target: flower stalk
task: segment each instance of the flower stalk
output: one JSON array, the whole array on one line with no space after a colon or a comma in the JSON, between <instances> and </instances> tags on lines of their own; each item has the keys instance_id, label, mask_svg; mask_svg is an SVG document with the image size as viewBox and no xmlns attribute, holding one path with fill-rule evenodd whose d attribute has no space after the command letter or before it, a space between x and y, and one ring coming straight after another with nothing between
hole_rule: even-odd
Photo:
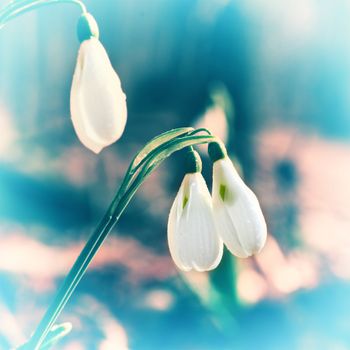
<instances>
[{"instance_id":1,"label":"flower stalk","mask_svg":"<svg viewBox=\"0 0 350 350\"><path fill-rule=\"evenodd\" d=\"M197 135L195 130L191 128L179 128L167 132L158 136L145 146L133 159L127 171L123 181L110 205L102 219L84 247L64 281L56 296L43 317L28 343L20 349L39 350L49 332L81 279L93 258L102 244L117 222L138 189L149 175L167 158L177 151L187 147L210 142L217 140L215 136L210 135Z\"/></svg>"},{"instance_id":2,"label":"flower stalk","mask_svg":"<svg viewBox=\"0 0 350 350\"><path fill-rule=\"evenodd\" d=\"M69 3L73 4L78 5L82 13L86 13L87 11L86 7L82 1L76 0L20 0L14 1L14 0L0 10L0 30L4 26L10 21L19 16L27 12L49 5L61 3Z\"/></svg>"}]
</instances>

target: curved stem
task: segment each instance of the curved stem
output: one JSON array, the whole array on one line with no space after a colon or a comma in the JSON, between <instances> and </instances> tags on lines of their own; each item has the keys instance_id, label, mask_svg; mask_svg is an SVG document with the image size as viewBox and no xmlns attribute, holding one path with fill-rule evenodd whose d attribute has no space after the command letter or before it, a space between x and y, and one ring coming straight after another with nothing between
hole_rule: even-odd
<instances>
[{"instance_id":1,"label":"curved stem","mask_svg":"<svg viewBox=\"0 0 350 350\"><path fill-rule=\"evenodd\" d=\"M87 12L87 9L83 2L79 0L26 0L22 0L24 1L12 2L5 6L0 12L0 29L9 21L25 13L41 7L53 4L62 3L70 3L78 5L83 13Z\"/></svg>"},{"instance_id":2,"label":"curved stem","mask_svg":"<svg viewBox=\"0 0 350 350\"><path fill-rule=\"evenodd\" d=\"M178 138L167 141L157 147L148 153L136 167L131 169L130 172L131 174L129 179L127 174L124 179L123 182L117 194L113 200L110 206L112 213L116 208L121 197L128 189L128 185L130 187L139 181L143 181L151 172L157 168L164 159L168 157L173 153L179 150L188 146L197 145L203 143L208 143L217 140L215 136L210 135L206 136L198 135L189 135L192 133L190 132L185 136L180 137L180 142ZM139 166L142 162L143 167L140 173L134 174L139 170Z\"/></svg>"},{"instance_id":3,"label":"curved stem","mask_svg":"<svg viewBox=\"0 0 350 350\"><path fill-rule=\"evenodd\" d=\"M189 133L189 135L193 135L197 134L201 132L204 132L208 134L208 135L212 135L212 133L207 129L203 127L204 128L200 128L196 129Z\"/></svg>"},{"instance_id":4,"label":"curved stem","mask_svg":"<svg viewBox=\"0 0 350 350\"><path fill-rule=\"evenodd\" d=\"M213 136L190 135L191 132L188 131L183 134L160 144L149 152L136 167L139 171L136 175L133 166L129 167L123 182L102 219L84 247L73 266L66 277L56 296L46 312L30 340L22 349L38 350L45 339L45 338L83 276L90 263L105 239L118 221L121 215L138 189L148 176L167 158L173 153L183 148L203 143L213 142L217 139Z\"/></svg>"},{"instance_id":5,"label":"curved stem","mask_svg":"<svg viewBox=\"0 0 350 350\"><path fill-rule=\"evenodd\" d=\"M117 199L123 194L130 184L133 178L134 174L136 174L138 170L144 163L146 158L149 157L151 151L152 151L162 144L168 141L176 138L180 136L185 135L194 130L193 128L190 127L180 128L170 130L159 135L154 138L150 141L135 155L130 164L126 173L131 175L129 176L125 176L123 180L117 195L116 194L115 199Z\"/></svg>"}]
</instances>

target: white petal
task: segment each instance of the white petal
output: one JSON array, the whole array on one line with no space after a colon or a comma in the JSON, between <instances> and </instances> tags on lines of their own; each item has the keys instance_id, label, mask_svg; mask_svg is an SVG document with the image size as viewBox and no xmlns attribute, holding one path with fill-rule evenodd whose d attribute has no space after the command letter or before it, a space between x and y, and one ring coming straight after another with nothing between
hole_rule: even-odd
<instances>
[{"instance_id":1,"label":"white petal","mask_svg":"<svg viewBox=\"0 0 350 350\"><path fill-rule=\"evenodd\" d=\"M171 209L168 222L168 242L171 255L176 265L182 270L187 271L194 269L198 271L205 271L213 269L218 265L222 257L223 249L223 244L217 233L213 217L211 197L201 173L192 173L185 176Z\"/></svg>"},{"instance_id":2,"label":"white petal","mask_svg":"<svg viewBox=\"0 0 350 350\"><path fill-rule=\"evenodd\" d=\"M219 234L230 251L239 257L246 257L259 252L265 244L267 233L266 223L258 201L255 195L244 183L237 172L229 158L226 158L215 161L213 167L213 206L215 219Z\"/></svg>"},{"instance_id":3,"label":"white petal","mask_svg":"<svg viewBox=\"0 0 350 350\"><path fill-rule=\"evenodd\" d=\"M126 97L121 88L120 80L113 68L106 52L99 40L95 38L91 38L82 42L79 50L76 68L74 73L71 91L71 115L73 124L78 137L85 146L96 153L100 152L102 148L106 147L120 138L124 130L127 116L126 101Z\"/></svg>"}]
</instances>

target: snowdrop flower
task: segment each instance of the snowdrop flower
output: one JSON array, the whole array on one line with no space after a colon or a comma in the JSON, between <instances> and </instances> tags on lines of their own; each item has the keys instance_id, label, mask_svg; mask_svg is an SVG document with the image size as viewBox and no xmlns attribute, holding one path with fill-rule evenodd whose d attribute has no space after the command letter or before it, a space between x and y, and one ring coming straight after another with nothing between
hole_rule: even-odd
<instances>
[{"instance_id":1,"label":"snowdrop flower","mask_svg":"<svg viewBox=\"0 0 350 350\"><path fill-rule=\"evenodd\" d=\"M78 36L81 42L79 51L71 89L71 100L70 105L72 122L77 135L80 140L84 145L95 153L99 153L102 149L118 140L121 136L124 130L127 118L126 97L122 90L120 80L113 68L106 52L104 48L98 39L98 28L94 18L87 13L82 15L78 23Z\"/></svg>"},{"instance_id":2,"label":"snowdrop flower","mask_svg":"<svg viewBox=\"0 0 350 350\"><path fill-rule=\"evenodd\" d=\"M219 263L222 257L223 251L223 244L217 233L213 217L211 197L201 172L201 163L200 158L197 152L191 151L188 156L187 173L184 178L171 209L168 222L168 243L171 255L175 263L179 269L186 271L192 270L203 271L214 269Z\"/></svg>"},{"instance_id":3,"label":"snowdrop flower","mask_svg":"<svg viewBox=\"0 0 350 350\"><path fill-rule=\"evenodd\" d=\"M244 258L259 252L263 247L266 241L267 231L265 220L258 201L255 195L245 184L237 172L227 154L224 146L218 143L210 143L208 149L209 154L213 162L213 181L212 194L214 215L219 234L228 248L234 255Z\"/></svg>"}]
</instances>

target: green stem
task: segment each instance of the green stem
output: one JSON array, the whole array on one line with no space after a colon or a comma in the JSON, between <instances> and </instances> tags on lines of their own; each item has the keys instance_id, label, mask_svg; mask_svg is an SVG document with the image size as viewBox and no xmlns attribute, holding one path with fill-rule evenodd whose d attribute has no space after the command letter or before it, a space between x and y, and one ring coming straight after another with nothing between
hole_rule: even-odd
<instances>
[{"instance_id":1,"label":"green stem","mask_svg":"<svg viewBox=\"0 0 350 350\"><path fill-rule=\"evenodd\" d=\"M87 12L87 9L83 2L79 0L31 0L27 1L23 1L13 2L10 3L0 10L0 29L9 21L25 13L41 7L53 4L62 3L70 3L78 5L83 13Z\"/></svg>"},{"instance_id":2,"label":"green stem","mask_svg":"<svg viewBox=\"0 0 350 350\"><path fill-rule=\"evenodd\" d=\"M125 176L118 192L119 196L117 195L115 196L115 200L118 200L119 198L125 191L132 181L133 177L144 163L146 159L150 156L150 152L159 146L167 141L175 138L181 136L188 134L194 130L193 128L186 127L188 128L179 128L170 130L161 134L154 138L150 141L135 155L128 168L126 174L132 174L129 176Z\"/></svg>"},{"instance_id":3,"label":"green stem","mask_svg":"<svg viewBox=\"0 0 350 350\"><path fill-rule=\"evenodd\" d=\"M70 297L83 275L92 259L108 234L112 229L118 219L112 221L111 218L105 215L97 227L84 247L70 271L66 277L63 284L45 314L31 338L27 346L28 349L34 350L39 349L44 340L57 318L68 301Z\"/></svg>"},{"instance_id":4,"label":"green stem","mask_svg":"<svg viewBox=\"0 0 350 350\"><path fill-rule=\"evenodd\" d=\"M139 163L135 164L135 158L128 169L123 182L112 202L98 226L89 239L64 281L56 296L46 312L27 345L21 349L39 350L45 338L83 276L90 263L107 236L119 219L121 215L138 189L148 176L167 158L173 153L185 147L211 142L217 139L213 136L209 135L207 136L195 135L190 132L186 132L162 143L148 152ZM146 146L143 150L148 148Z\"/></svg>"},{"instance_id":5,"label":"green stem","mask_svg":"<svg viewBox=\"0 0 350 350\"><path fill-rule=\"evenodd\" d=\"M207 133L208 135L212 135L210 131L208 129L204 128L200 128L196 129L190 132L189 135L193 135L203 132Z\"/></svg>"}]
</instances>

